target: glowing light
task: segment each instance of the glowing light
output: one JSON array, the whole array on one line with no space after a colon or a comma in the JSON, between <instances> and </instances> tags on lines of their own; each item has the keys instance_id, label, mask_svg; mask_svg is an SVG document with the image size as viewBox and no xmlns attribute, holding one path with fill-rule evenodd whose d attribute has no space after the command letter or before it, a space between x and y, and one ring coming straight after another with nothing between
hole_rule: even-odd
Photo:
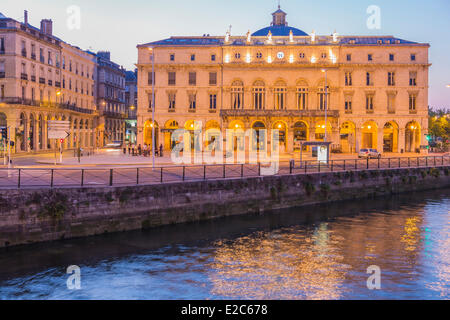
<instances>
[{"instance_id":1,"label":"glowing light","mask_svg":"<svg viewBox=\"0 0 450 320\"><path fill-rule=\"evenodd\" d=\"M281 129L282 127L281 123L280 125L279 123L278 128Z\"/></svg>"},{"instance_id":2,"label":"glowing light","mask_svg":"<svg viewBox=\"0 0 450 320\"><path fill-rule=\"evenodd\" d=\"M317 60L315 56L312 56L311 58L311 62L314 63L316 63Z\"/></svg>"},{"instance_id":3,"label":"glowing light","mask_svg":"<svg viewBox=\"0 0 450 320\"><path fill-rule=\"evenodd\" d=\"M250 53L247 53L246 58L246 62L249 63L251 62L251 57Z\"/></svg>"},{"instance_id":4,"label":"glowing light","mask_svg":"<svg viewBox=\"0 0 450 320\"><path fill-rule=\"evenodd\" d=\"M369 131L371 128L370 124L368 127Z\"/></svg>"},{"instance_id":5,"label":"glowing light","mask_svg":"<svg viewBox=\"0 0 450 320\"><path fill-rule=\"evenodd\" d=\"M325 125L322 125L322 129L325 129Z\"/></svg>"},{"instance_id":6,"label":"glowing light","mask_svg":"<svg viewBox=\"0 0 450 320\"><path fill-rule=\"evenodd\" d=\"M270 56L268 56L268 60L267 58L268 63L272 63L272 57Z\"/></svg>"},{"instance_id":7,"label":"glowing light","mask_svg":"<svg viewBox=\"0 0 450 320\"><path fill-rule=\"evenodd\" d=\"M57 91L56 94L58 96L62 95L61 94L61 91Z\"/></svg>"},{"instance_id":8,"label":"glowing light","mask_svg":"<svg viewBox=\"0 0 450 320\"><path fill-rule=\"evenodd\" d=\"M230 55L228 54L226 55L225 56L225 63L229 63L230 61Z\"/></svg>"},{"instance_id":9,"label":"glowing light","mask_svg":"<svg viewBox=\"0 0 450 320\"><path fill-rule=\"evenodd\" d=\"M314 43L316 39L316 35L314 29L311 34L311 42Z\"/></svg>"},{"instance_id":10,"label":"glowing light","mask_svg":"<svg viewBox=\"0 0 450 320\"><path fill-rule=\"evenodd\" d=\"M236 129L240 127L239 126L237 123L235 126Z\"/></svg>"},{"instance_id":11,"label":"glowing light","mask_svg":"<svg viewBox=\"0 0 450 320\"><path fill-rule=\"evenodd\" d=\"M292 63L294 62L294 56L291 54L289 58L289 62Z\"/></svg>"}]
</instances>

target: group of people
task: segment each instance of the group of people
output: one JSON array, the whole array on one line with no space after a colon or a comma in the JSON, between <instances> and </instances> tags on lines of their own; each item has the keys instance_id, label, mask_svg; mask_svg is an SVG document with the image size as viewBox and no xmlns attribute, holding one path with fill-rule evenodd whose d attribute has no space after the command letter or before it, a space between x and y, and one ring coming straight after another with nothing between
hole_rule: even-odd
<instances>
[{"instance_id":1,"label":"group of people","mask_svg":"<svg viewBox=\"0 0 450 320\"><path fill-rule=\"evenodd\" d=\"M128 145L128 147L123 149L125 155L127 153L127 149L129 155L137 156L141 156L142 155L146 157L152 155L152 147L149 145L145 144L142 148L140 144L138 146L134 145ZM155 156L163 157L163 145L161 144L158 149L157 147L155 150Z\"/></svg>"}]
</instances>

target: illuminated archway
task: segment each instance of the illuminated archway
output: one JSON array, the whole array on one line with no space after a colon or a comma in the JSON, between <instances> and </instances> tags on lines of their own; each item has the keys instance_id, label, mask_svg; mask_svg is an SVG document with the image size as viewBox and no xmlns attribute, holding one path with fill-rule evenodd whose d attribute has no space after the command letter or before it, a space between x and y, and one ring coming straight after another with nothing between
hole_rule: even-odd
<instances>
[{"instance_id":1,"label":"illuminated archway","mask_svg":"<svg viewBox=\"0 0 450 320\"><path fill-rule=\"evenodd\" d=\"M325 137L325 129L327 126L327 141L331 141L332 127L330 122L327 122L327 125L325 125L325 121L321 121L317 123L315 129L315 140L318 141L324 141Z\"/></svg>"},{"instance_id":2,"label":"illuminated archway","mask_svg":"<svg viewBox=\"0 0 450 320\"><path fill-rule=\"evenodd\" d=\"M175 120L168 120L165 124L163 131L164 133L164 149L167 150L172 150L176 143L171 141L172 134L175 130L179 129L179 125L177 121Z\"/></svg>"},{"instance_id":3,"label":"illuminated archway","mask_svg":"<svg viewBox=\"0 0 450 320\"><path fill-rule=\"evenodd\" d=\"M377 136L378 128L375 122L373 121L368 121L363 124L363 125L361 129L361 148L367 149L368 148L377 149Z\"/></svg>"},{"instance_id":4,"label":"illuminated archway","mask_svg":"<svg viewBox=\"0 0 450 320\"><path fill-rule=\"evenodd\" d=\"M287 126L285 122L281 121L276 121L273 125L272 129L277 130L278 130L278 136L279 142L280 152L284 152L286 151L287 143ZM274 135L274 139L277 139L276 135L275 137Z\"/></svg>"},{"instance_id":5,"label":"illuminated archway","mask_svg":"<svg viewBox=\"0 0 450 320\"><path fill-rule=\"evenodd\" d=\"M253 135L254 133L253 140L253 144L252 146L253 150L258 151L265 151L266 149L266 135L267 133L265 124L261 121L257 121L253 123L252 128L254 130Z\"/></svg>"},{"instance_id":6,"label":"illuminated archway","mask_svg":"<svg viewBox=\"0 0 450 320\"><path fill-rule=\"evenodd\" d=\"M349 121L345 121L342 125L340 129L340 139L341 151L344 153L351 153L356 152L356 126L353 122Z\"/></svg>"},{"instance_id":7,"label":"illuminated archway","mask_svg":"<svg viewBox=\"0 0 450 320\"><path fill-rule=\"evenodd\" d=\"M383 130L383 152L398 152L398 125L394 121L390 121L385 124Z\"/></svg>"},{"instance_id":8,"label":"illuminated archway","mask_svg":"<svg viewBox=\"0 0 450 320\"><path fill-rule=\"evenodd\" d=\"M146 144L149 149L152 149L152 145L153 141L152 137L153 127L154 125L155 137L155 150L158 145L159 131L159 127L157 122L154 123L154 124L150 121L152 120L147 120L144 124L144 137L143 141L145 146Z\"/></svg>"},{"instance_id":9,"label":"illuminated archway","mask_svg":"<svg viewBox=\"0 0 450 320\"><path fill-rule=\"evenodd\" d=\"M406 125L405 132L405 152L420 152L421 136L421 128L419 124L415 121L411 121Z\"/></svg>"}]
</instances>

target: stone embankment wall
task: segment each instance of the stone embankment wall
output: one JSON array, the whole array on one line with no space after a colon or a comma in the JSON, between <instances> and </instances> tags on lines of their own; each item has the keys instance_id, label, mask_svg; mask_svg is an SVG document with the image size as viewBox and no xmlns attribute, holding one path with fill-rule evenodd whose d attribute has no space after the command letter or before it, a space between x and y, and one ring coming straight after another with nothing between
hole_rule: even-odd
<instances>
[{"instance_id":1,"label":"stone embankment wall","mask_svg":"<svg viewBox=\"0 0 450 320\"><path fill-rule=\"evenodd\" d=\"M124 187L2 190L0 194L0 247L4 247L25 244L131 230L144 229L158 226L210 219L232 215L236 215L343 200L359 199L406 192L450 187L449 167L434 168L375 170L334 173L319 173L315 174L201 181L157 185Z\"/></svg>"}]
</instances>

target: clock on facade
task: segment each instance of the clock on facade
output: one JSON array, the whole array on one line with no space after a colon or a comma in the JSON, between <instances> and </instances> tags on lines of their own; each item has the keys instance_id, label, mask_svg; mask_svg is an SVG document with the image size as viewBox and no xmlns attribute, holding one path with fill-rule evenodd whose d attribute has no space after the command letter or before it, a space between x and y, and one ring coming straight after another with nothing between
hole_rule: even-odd
<instances>
[{"instance_id":1,"label":"clock on facade","mask_svg":"<svg viewBox=\"0 0 450 320\"><path fill-rule=\"evenodd\" d=\"M279 59L283 59L284 57L284 52L278 52L277 55L278 60Z\"/></svg>"}]
</instances>

